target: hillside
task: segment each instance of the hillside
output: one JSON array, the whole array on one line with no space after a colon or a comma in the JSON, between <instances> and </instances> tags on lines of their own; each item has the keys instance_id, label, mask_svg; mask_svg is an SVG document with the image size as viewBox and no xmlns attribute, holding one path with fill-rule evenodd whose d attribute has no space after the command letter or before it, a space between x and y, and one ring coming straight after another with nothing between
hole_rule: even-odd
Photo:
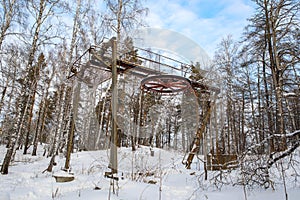
<instances>
[{"instance_id":1,"label":"hillside","mask_svg":"<svg viewBox=\"0 0 300 200\"><path fill-rule=\"evenodd\" d=\"M53 175L64 173L61 169L64 165L65 160L62 155L56 157L57 164L54 168L54 173L45 172L41 173L47 168L50 158L42 157L43 149L41 146L38 156L34 157L30 155L22 155L21 151L17 153L15 161L10 168L9 175L0 175L0 199L3 200L41 200L58 199L65 200L86 199L90 200L109 199L110 190L111 192L110 199L117 200L151 200L160 199L160 195L163 200L183 199L198 200L206 199L213 200L236 200L245 199L244 191L242 186L235 186L218 183L215 178L219 172L209 172L207 181L204 181L203 168L203 164L199 162L193 163L191 170L185 169L181 162L184 155L177 152L157 149L154 149L154 156L151 156L149 147L141 147L134 153L128 148L121 148L118 152L119 174L119 180L114 195L110 184L111 180L104 177L104 173L109 170L107 167L109 151L91 151L77 152L72 154L71 162L72 170L75 176L74 181L63 183L57 183ZM282 185L277 184L274 191L270 189L266 190L255 188L246 191L248 200L255 200L268 199L277 200L284 199L284 191ZM296 181L288 183L288 194L290 200L297 200L300 194L299 185ZM2 160L6 150L4 146L0 146L0 160ZM224 179L235 178L234 171L228 176L224 175Z\"/></svg>"}]
</instances>

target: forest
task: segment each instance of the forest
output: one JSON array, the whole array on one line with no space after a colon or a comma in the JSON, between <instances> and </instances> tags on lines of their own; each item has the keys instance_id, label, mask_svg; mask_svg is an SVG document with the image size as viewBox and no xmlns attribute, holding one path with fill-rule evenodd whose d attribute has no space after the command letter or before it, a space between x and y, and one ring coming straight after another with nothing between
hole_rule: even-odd
<instances>
[{"instance_id":1,"label":"forest","mask_svg":"<svg viewBox=\"0 0 300 200\"><path fill-rule=\"evenodd\" d=\"M0 13L1 30L0 35L0 145L6 145L6 153L1 163L1 175L9 174L10 164L14 162L16 152L37 156L39 144L45 144L44 156L51 158L49 165L44 168L51 173L57 155L63 154L66 158L64 169L70 169L70 156L73 151L89 151L109 149L113 124L116 120L117 148L128 147L134 152L140 145L177 151L186 154L182 162L189 168L192 161L203 155L204 170L230 171L239 168L243 181L235 183L251 186L257 185L264 188L272 187L272 176L268 171L275 166L282 172L284 167L295 169L295 182L300 176L295 166L299 166L300 125L300 2L295 0L253 0L256 6L255 11L245 26L243 36L238 42L229 35L223 38L208 66L202 66L203 63L188 63L184 66L186 78L197 86L187 92L164 95L158 92L148 92L141 89L142 78L135 75L135 68L119 74L117 78L118 86L112 87L112 72L106 68L102 70L84 65L92 57L96 60L110 63L113 56L110 47L105 46L110 38L115 37L117 45L117 57L125 56L132 63L139 65L151 62L155 69L168 59L159 52L143 51L134 47L135 30L147 27L146 21L148 10L141 0L107 0L101 1L69 0L1 0ZM115 114L111 104L118 102L118 110ZM112 102L114 91L118 94L117 98ZM148 62L141 60L147 56ZM216 177L220 182L223 178Z\"/></svg>"}]
</instances>

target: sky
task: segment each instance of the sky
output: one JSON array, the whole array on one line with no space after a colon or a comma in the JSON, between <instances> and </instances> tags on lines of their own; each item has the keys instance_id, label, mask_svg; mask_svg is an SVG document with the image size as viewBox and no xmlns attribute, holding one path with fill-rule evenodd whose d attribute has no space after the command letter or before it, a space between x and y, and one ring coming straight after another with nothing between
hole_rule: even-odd
<instances>
[{"instance_id":1,"label":"sky","mask_svg":"<svg viewBox=\"0 0 300 200\"><path fill-rule=\"evenodd\" d=\"M145 5L149 10L146 22L149 27L155 28L168 29L184 35L195 42L201 47L203 48L210 58L212 58L219 42L228 35L232 35L234 40L239 40L245 27L249 22L246 20L254 14L254 3L250 0L147 0Z\"/></svg>"}]
</instances>

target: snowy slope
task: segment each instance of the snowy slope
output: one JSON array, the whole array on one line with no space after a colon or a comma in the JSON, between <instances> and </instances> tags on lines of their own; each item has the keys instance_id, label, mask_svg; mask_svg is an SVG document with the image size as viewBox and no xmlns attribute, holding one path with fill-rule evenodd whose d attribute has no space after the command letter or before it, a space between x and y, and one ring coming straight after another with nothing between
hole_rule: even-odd
<instances>
[{"instance_id":1,"label":"snowy slope","mask_svg":"<svg viewBox=\"0 0 300 200\"><path fill-rule=\"evenodd\" d=\"M47 200L52 199L71 200L80 199L97 200L107 199L120 200L154 200L158 199L167 200L184 200L182 199L199 200L205 199L214 200L236 200L245 199L243 188L239 186L225 186L218 190L211 181L203 181L203 165L200 163L196 163L192 166L192 170L186 170L181 163L183 155L178 152L154 149L154 157L151 156L149 147L141 147L135 152L131 152L130 148L123 148L118 150L119 181L115 189L115 194L113 194L110 179L104 177L104 172L111 171L107 168L109 151L90 151L73 153L71 160L72 171L75 176L75 180L70 182L62 183L57 183L53 175L59 173L64 173L60 170L64 165L65 160L62 155L56 158L57 165L54 168L54 172L50 173L41 173L47 168L50 158L42 157L42 151L38 156L22 155L20 150L17 154L14 164L10 167L8 175L0 175L0 200ZM247 192L247 200L257 200L266 199L279 200L284 199L284 192L281 187L277 187L276 191L259 189L254 189ZM288 188L289 200L295 200L300 199L300 190L296 187ZM0 146L0 161L1 163L6 151L4 146ZM42 146L38 149L42 150Z\"/></svg>"}]
</instances>

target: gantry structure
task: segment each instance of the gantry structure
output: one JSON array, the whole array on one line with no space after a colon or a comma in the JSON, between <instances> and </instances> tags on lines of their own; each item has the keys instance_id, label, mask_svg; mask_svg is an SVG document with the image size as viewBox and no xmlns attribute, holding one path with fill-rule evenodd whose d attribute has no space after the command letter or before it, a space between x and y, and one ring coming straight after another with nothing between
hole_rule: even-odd
<instances>
[{"instance_id":1,"label":"gantry structure","mask_svg":"<svg viewBox=\"0 0 300 200\"><path fill-rule=\"evenodd\" d=\"M135 47L131 44L129 48L124 47L122 51L118 49L115 38L111 38L110 40L97 46L92 46L85 51L81 56L76 59L71 68L69 78L75 76L79 79L92 87L95 82L99 84L110 79L115 80L116 84L116 76L122 74L129 74L141 78L140 89L144 92L156 93L162 95L172 95L189 90L204 93L207 95L219 93L219 89L215 87L210 86L199 81L192 80L187 77L192 67L192 64L187 64L159 53L146 49ZM210 118L210 116L214 103L207 99L206 105L207 105L206 111L201 119L200 125L194 136L194 140L187 157L183 160L183 164L185 164L186 168L190 168L193 158L198 152L200 147L200 143ZM110 167L112 170L112 174L117 172L116 155L111 150L111 156ZM99 73L104 71L108 72L109 76L99 79ZM113 144L117 141L112 140Z\"/></svg>"}]
</instances>

